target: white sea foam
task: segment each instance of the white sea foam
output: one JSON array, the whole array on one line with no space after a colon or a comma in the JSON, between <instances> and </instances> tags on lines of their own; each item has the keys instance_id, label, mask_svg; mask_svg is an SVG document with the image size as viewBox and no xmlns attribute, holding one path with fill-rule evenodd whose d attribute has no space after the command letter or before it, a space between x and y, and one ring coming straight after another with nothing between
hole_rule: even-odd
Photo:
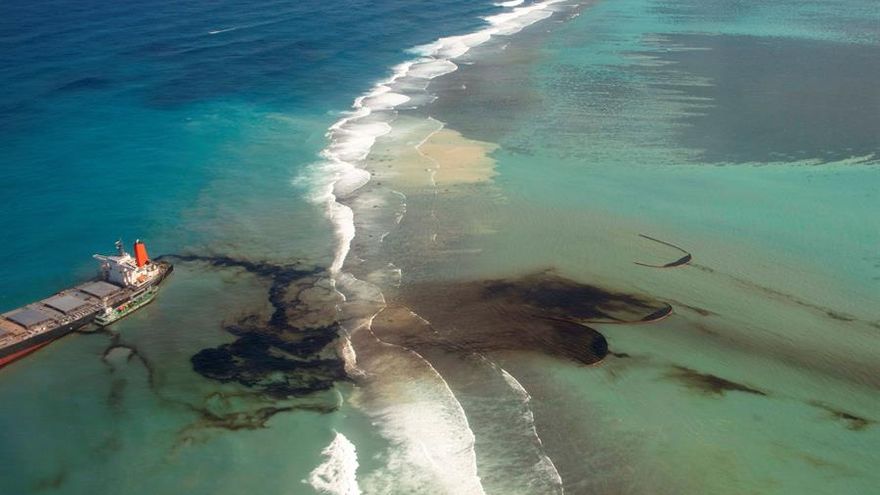
<instances>
[{"instance_id":1,"label":"white sea foam","mask_svg":"<svg viewBox=\"0 0 880 495\"><path fill-rule=\"evenodd\" d=\"M369 182L371 177L369 173L361 169L354 169L352 170L348 170L345 174L340 176L338 180L334 183L333 194L338 198L343 198L351 194L364 185Z\"/></svg>"},{"instance_id":2,"label":"white sea foam","mask_svg":"<svg viewBox=\"0 0 880 495\"><path fill-rule=\"evenodd\" d=\"M365 159L369 153L377 138L387 133L392 129L387 122L367 122L353 121L338 129L333 129L331 145L321 153L330 161L349 166L345 168L358 168L354 164Z\"/></svg>"},{"instance_id":3,"label":"white sea foam","mask_svg":"<svg viewBox=\"0 0 880 495\"><path fill-rule=\"evenodd\" d=\"M362 384L372 397L368 411L376 419L382 433L394 446L385 467L365 481L368 491L380 493L427 493L438 493L484 495L476 464L475 439L464 410L446 381L432 364L416 351L404 346L383 341L371 329L376 314L385 304L384 296L377 286L342 272L337 279L337 288L346 300L340 315L351 333L353 344L367 350L358 364L366 379ZM387 274L400 274L396 266L388 265Z\"/></svg>"},{"instance_id":4,"label":"white sea foam","mask_svg":"<svg viewBox=\"0 0 880 495\"><path fill-rule=\"evenodd\" d=\"M563 0L548 0L546 1L533 4L523 7L514 8L512 11L491 15L484 18L490 24L495 27L508 27L512 25L519 24L525 27L525 25L532 24L541 19L530 19L529 16L537 12L543 11L551 13L548 9L551 5L561 2Z\"/></svg>"},{"instance_id":5,"label":"white sea foam","mask_svg":"<svg viewBox=\"0 0 880 495\"><path fill-rule=\"evenodd\" d=\"M484 18L489 26L469 34L441 38L434 42L410 50L421 57L394 66L389 77L377 83L366 93L355 99L351 111L329 128L327 135L330 144L321 154L325 161L313 168L313 182L318 193L313 196L316 201L326 204L327 215L336 226L338 246L330 268L333 275L340 271L350 250L349 246L355 234L352 210L338 204L336 200L353 193L369 181L370 176L362 167L377 138L389 132L394 109L412 100L412 96L404 93L413 85L406 80L432 79L456 70L457 66L452 60L465 54L472 48L488 41L491 37L511 34L551 14L550 6L563 0L547 0ZM508 2L505 6L515 6Z\"/></svg>"},{"instance_id":6,"label":"white sea foam","mask_svg":"<svg viewBox=\"0 0 880 495\"><path fill-rule=\"evenodd\" d=\"M552 15L551 6L565 0L548 0L521 7L483 18L490 26L469 34L441 38L431 43L414 47L411 51L420 55L446 59L454 59L462 56L471 49L484 43L494 36L503 36L513 34L532 24Z\"/></svg>"},{"instance_id":7,"label":"white sea foam","mask_svg":"<svg viewBox=\"0 0 880 495\"><path fill-rule=\"evenodd\" d=\"M391 75L354 100L351 110L329 128L326 135L329 144L321 153L323 161L312 167L310 179L314 192L312 199L324 205L336 232L337 246L329 270L332 282L347 301L340 306L347 321L344 325L354 338L356 328L371 332L370 323L385 302L379 288L342 271L356 233L353 209L337 200L353 194L369 181L370 175L363 167L377 139L391 131L398 107L405 104L412 105L432 100L425 91L426 82L458 69L453 60L494 37L512 34L552 13L548 6L563 0L548 0L485 18L488 26L469 34L440 38L436 42L410 49L417 57L392 68ZM429 482L420 486L439 486L446 493L483 494L476 466L475 438L463 409L449 386L437 370L416 351L396 345L398 356L404 355L424 379L421 384L379 375L379 382L390 392L402 392L406 400L390 395L376 414L382 418L382 432L398 446L389 462L389 469L396 470L395 465L416 467L416 472L428 473ZM326 493L355 494L360 492L356 478L357 460L354 446L340 433L323 452L327 459L311 473L309 481L315 488ZM358 370L358 356L351 342L345 342L342 349L347 367ZM503 2L504 7L517 7L522 1ZM366 364L362 364L368 373L377 373ZM419 480L411 480L416 487Z\"/></svg>"},{"instance_id":8,"label":"white sea foam","mask_svg":"<svg viewBox=\"0 0 880 495\"><path fill-rule=\"evenodd\" d=\"M518 6L524 3L524 0L510 0L510 1L495 3L496 6L509 8Z\"/></svg>"},{"instance_id":9,"label":"white sea foam","mask_svg":"<svg viewBox=\"0 0 880 495\"><path fill-rule=\"evenodd\" d=\"M399 345L387 343L372 334L383 345L398 349L417 363L406 379L387 384L382 407L373 413L381 419L380 424L383 434L398 447L389 461L388 470L394 474L394 483L400 491L421 492L425 487L434 486L437 493L485 495L477 470L474 434L470 427L464 410L446 381L431 363L416 351ZM404 363L399 356L396 363Z\"/></svg>"},{"instance_id":10,"label":"white sea foam","mask_svg":"<svg viewBox=\"0 0 880 495\"><path fill-rule=\"evenodd\" d=\"M364 371L357 366L357 355L351 342L349 336L345 335L340 340L340 354L343 360L345 371L351 377L359 378L366 375Z\"/></svg>"},{"instance_id":11,"label":"white sea foam","mask_svg":"<svg viewBox=\"0 0 880 495\"><path fill-rule=\"evenodd\" d=\"M425 79L432 79L453 72L459 67L451 61L446 59L437 59L428 57L420 60L413 65L410 71L407 75L411 77Z\"/></svg>"},{"instance_id":12,"label":"white sea foam","mask_svg":"<svg viewBox=\"0 0 880 495\"><path fill-rule=\"evenodd\" d=\"M227 32L233 31L238 29L238 27L232 27L228 28L210 31L207 33L210 35L214 35L222 33Z\"/></svg>"},{"instance_id":13,"label":"white sea foam","mask_svg":"<svg viewBox=\"0 0 880 495\"><path fill-rule=\"evenodd\" d=\"M356 472L359 465L355 446L342 434L337 432L330 444L322 452L322 456L326 459L309 474L308 483L320 493L336 495L357 495L361 493L357 479Z\"/></svg>"},{"instance_id":14,"label":"white sea foam","mask_svg":"<svg viewBox=\"0 0 880 495\"><path fill-rule=\"evenodd\" d=\"M349 207L336 202L334 196L334 200L328 205L329 210L328 215L335 227L338 243L334 259L329 269L332 278L338 275L350 249L350 246L355 234L355 230L353 218L353 211Z\"/></svg>"},{"instance_id":15,"label":"white sea foam","mask_svg":"<svg viewBox=\"0 0 880 495\"><path fill-rule=\"evenodd\" d=\"M536 441L540 454L540 459L537 465L535 466L538 471L544 473L552 479L554 485L558 487L560 493L564 493L562 478L551 459L545 453L543 447L543 443L537 432L534 420L534 415L529 405L531 396L518 380L504 369L498 366L493 364L500 372L505 381L515 392L520 398L524 409L523 418L529 425Z\"/></svg>"},{"instance_id":16,"label":"white sea foam","mask_svg":"<svg viewBox=\"0 0 880 495\"><path fill-rule=\"evenodd\" d=\"M367 97L362 100L363 105L370 108L375 111L388 110L392 109L409 101L410 97L406 95L389 91L387 91L382 93Z\"/></svg>"}]
</instances>

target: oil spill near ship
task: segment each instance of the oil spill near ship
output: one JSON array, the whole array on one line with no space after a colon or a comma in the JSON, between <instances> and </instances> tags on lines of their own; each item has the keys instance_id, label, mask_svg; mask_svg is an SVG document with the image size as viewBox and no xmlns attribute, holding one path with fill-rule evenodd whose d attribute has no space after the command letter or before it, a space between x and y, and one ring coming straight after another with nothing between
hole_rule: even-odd
<instances>
[{"instance_id":1,"label":"oil spill near ship","mask_svg":"<svg viewBox=\"0 0 880 495\"><path fill-rule=\"evenodd\" d=\"M236 382L271 399L284 399L308 396L313 393L331 389L337 381L347 380L343 360L336 354L334 346L339 332L335 307L338 296L322 270L297 264L279 265L220 256L176 255L164 256L184 262L199 262L220 268L240 268L269 281L268 299L273 309L268 320L255 314L247 316L234 323L225 325L224 329L238 338L234 342L200 351L191 358L193 369L205 377L222 382ZM279 412L266 410L272 414Z\"/></svg>"},{"instance_id":2,"label":"oil spill near ship","mask_svg":"<svg viewBox=\"0 0 880 495\"><path fill-rule=\"evenodd\" d=\"M240 337L235 342L210 349L204 349L192 357L193 368L202 375L223 382L234 381L251 388L257 389L269 396L277 398L301 397L317 391L328 390L338 381L346 379L343 363L334 356L322 357L318 354L336 340L336 328L328 328L300 333L294 338L271 333L272 328L248 327L246 331L236 324L230 331Z\"/></svg>"},{"instance_id":3,"label":"oil spill near ship","mask_svg":"<svg viewBox=\"0 0 880 495\"><path fill-rule=\"evenodd\" d=\"M158 397L164 399L156 382L156 372L151 362L133 345L123 344L121 334L103 327L99 332L109 335L111 340L110 344L105 350L102 356L102 360L108 367L112 373L119 371L123 365L136 360L141 363L146 371L147 384L150 390ZM112 410L121 410L121 405L123 398L123 389L127 381L123 379L114 378L113 384L107 398L108 407Z\"/></svg>"},{"instance_id":4,"label":"oil spill near ship","mask_svg":"<svg viewBox=\"0 0 880 495\"><path fill-rule=\"evenodd\" d=\"M201 350L190 358L194 371L207 378L224 383L235 382L243 387L239 392L214 390L201 397L184 398L165 390L158 370L143 352L110 327L95 333L109 336L110 342L101 357L111 374L120 373L107 395L108 407L117 410L125 399L124 391L126 367L131 364L143 365L148 387L156 398L169 406L186 409L195 415L194 422L181 429L175 449L206 439L212 430L238 431L266 428L268 420L279 413L296 410L326 413L336 410L339 404L318 393L332 389L335 383L347 379L343 363L334 350L338 329L335 304L339 297L322 270L296 264L278 265L220 256L166 255L155 258L197 263L220 269L241 269L269 281L267 298L272 308L270 315L254 313L222 327L237 337L234 342Z\"/></svg>"},{"instance_id":5,"label":"oil spill near ship","mask_svg":"<svg viewBox=\"0 0 880 495\"><path fill-rule=\"evenodd\" d=\"M641 296L618 292L564 278L551 269L515 278L462 282L421 283L405 287L373 321L372 329L382 341L411 348L420 353L440 349L445 352L490 354L494 352L525 352L545 354L585 365L597 365L610 353L606 337L587 323L636 323L653 321L670 313L672 308L668 304ZM423 328L426 324L431 328L427 331Z\"/></svg>"}]
</instances>

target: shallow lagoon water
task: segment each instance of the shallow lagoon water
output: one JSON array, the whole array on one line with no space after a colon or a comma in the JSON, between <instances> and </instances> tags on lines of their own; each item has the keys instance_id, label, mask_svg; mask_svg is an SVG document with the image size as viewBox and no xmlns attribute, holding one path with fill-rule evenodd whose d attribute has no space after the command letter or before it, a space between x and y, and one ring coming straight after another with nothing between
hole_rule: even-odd
<instances>
[{"instance_id":1,"label":"shallow lagoon water","mask_svg":"<svg viewBox=\"0 0 880 495\"><path fill-rule=\"evenodd\" d=\"M877 47L868 3L852 0L843 7L743 4L740 10L712 3L632 1L550 6L550 16L514 33L499 35L453 59L455 73L396 81L393 89L409 96L367 119L390 125L360 165L374 174L371 181L341 202L352 208L356 235L336 283L347 299L339 315L351 338L352 381L311 397L270 405L337 406L332 414L298 410L275 414L253 429L220 428L215 415L253 410L271 403L244 387L209 380L191 371L190 356L234 340L222 326L250 314L269 316L266 281L240 270L183 262L155 304L120 324L116 351L110 335L74 335L7 369L0 378L0 394L19 407L3 409L3 420L23 427L4 442L1 481L17 493L145 492L402 493L867 493L876 485L877 403L877 237L876 91L865 85ZM302 262L327 267L340 252L322 205L309 201L323 182L308 167L327 143L324 133L355 97L398 62L427 53L426 42L483 27L479 18L500 8L452 3L423 10L390 3L368 17L371 26L396 25L392 37L337 19L352 45L330 43L332 36L290 44L298 10L276 23L272 7L238 27L240 11L198 10L192 23L208 33L148 44L134 51L186 69L133 95L160 123L137 127L100 171L137 156L151 157L130 171L146 177L159 153L167 154L160 187L134 197L155 205L141 221L141 210L106 209L106 198L87 204L59 200L76 219L91 213L96 230L109 220L126 225L125 235L157 236L154 252L192 252L275 263ZM660 322L640 325L589 324L606 338L611 354L599 365L584 367L546 348L523 349L511 335L463 345L453 339L470 320L427 297L485 280L512 279L550 268L579 283L672 304L675 313ZM87 274L91 267L68 268L99 247L95 237L36 228L23 214L58 196L38 187L39 196L24 195L5 222L23 233L3 254L51 253L52 240L84 237L34 279L32 265L4 266L17 290L2 297L10 308ZM824 73L841 60L867 61L805 85L807 95L786 91L810 76L811 63ZM64 93L75 110L84 89L103 96L113 84L78 78ZM664 264L681 254L640 234L675 243L694 255L690 266L654 270L634 263ZM49 162L42 146L24 139L12 148L15 163ZM106 157L98 146L71 170L85 180L90 166ZM7 177L32 185L41 176L33 166L6 170ZM359 60L350 50L381 38L382 48ZM62 134L72 147L83 146L92 129ZM492 303L476 315L502 319L510 314ZM51 136L17 129L13 140ZM102 188L113 184L112 176L98 176ZM290 81L314 67L301 85ZM128 107L101 115L131 115ZM268 68L248 74L262 59ZM85 112L85 121L109 122ZM757 137L751 121L766 127ZM202 84L219 73L218 85Z\"/></svg>"},{"instance_id":2,"label":"shallow lagoon water","mask_svg":"<svg viewBox=\"0 0 880 495\"><path fill-rule=\"evenodd\" d=\"M828 70L845 59L872 59L877 47L825 31L804 35L802 27L781 25L773 38L747 16L729 15L724 33L706 33L704 19L673 26L658 2L601 2L558 26L539 25L515 38L476 47L458 71L431 84L439 97L426 113L467 138L500 146L490 154L497 174L489 184L436 187L424 176L421 188L380 170L397 167L397 158L379 143L373 169L406 195L406 214L397 230L383 238L384 250L404 274L396 301L411 301L425 285L511 276L551 267L574 279L670 301L675 315L651 326L597 326L617 354L597 368L579 368L521 353L509 354L502 343L488 357L521 382L530 395L535 427L567 490L574 493L732 493L867 492L877 483L870 467L874 462L876 383L878 274L872 247L877 244L878 171L875 153L877 91L844 89L867 82L875 64L846 64L846 70ZM681 254L640 237L642 233L682 246L694 256L691 265L669 270L645 269L634 261L663 264ZM429 301L409 307L438 327L464 321L454 310L441 315ZM478 467L505 456L478 446ZM481 394L503 396L504 386L492 386L487 376ZM391 133L386 138L404 148L418 142ZM472 405L474 418L493 417L485 405ZM472 391L459 384L463 402Z\"/></svg>"}]
</instances>

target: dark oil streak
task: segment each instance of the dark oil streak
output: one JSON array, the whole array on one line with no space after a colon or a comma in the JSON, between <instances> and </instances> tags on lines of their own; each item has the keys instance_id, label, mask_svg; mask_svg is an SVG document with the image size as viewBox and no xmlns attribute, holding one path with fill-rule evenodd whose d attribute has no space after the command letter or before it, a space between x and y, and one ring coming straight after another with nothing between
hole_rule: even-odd
<instances>
[{"instance_id":1,"label":"dark oil streak","mask_svg":"<svg viewBox=\"0 0 880 495\"><path fill-rule=\"evenodd\" d=\"M325 327L299 328L290 323L286 311L293 309L284 296L294 283L317 276L322 270L295 265L277 265L269 263L235 259L230 257L181 254L167 254L154 258L158 260L170 258L185 262L202 262L217 268L241 268L248 272L271 280L268 298L274 310L268 322L262 323L257 315L251 315L234 324L225 326L226 330L239 337L235 342L210 349L204 349L192 357L194 370L206 377L222 382L235 381L254 391L240 394L241 399L251 399L257 403L285 398L305 397L317 391L328 390L338 381L347 379L342 362L326 349L337 339L337 327L335 323ZM120 334L101 328L96 333L109 335L112 341L104 353L105 361L112 370L112 366L105 360L113 349L124 348L129 349L128 362L136 359L146 368L148 387L161 402L188 410L199 417L196 423L182 429L180 442L191 440L190 434L194 429L219 428L232 431L265 428L268 420L276 414L293 410L307 410L322 413L332 412L336 407L308 403L280 406L269 406L223 413L212 411L208 405L198 405L184 400L168 397L160 390L154 365L134 346L122 344ZM234 365L223 373L213 374L218 365L209 359L218 354L231 359ZM265 377L281 373L285 379L277 383L262 381ZM204 398L203 403L208 404L212 397L227 397L228 393L215 392ZM118 396L112 389L108 400L112 408Z\"/></svg>"},{"instance_id":2,"label":"dark oil streak","mask_svg":"<svg viewBox=\"0 0 880 495\"><path fill-rule=\"evenodd\" d=\"M810 401L809 404L815 407L825 410L834 418L845 422L848 430L855 431L861 431L866 429L876 423L876 421L837 409L830 405L819 401Z\"/></svg>"},{"instance_id":3,"label":"dark oil streak","mask_svg":"<svg viewBox=\"0 0 880 495\"><path fill-rule=\"evenodd\" d=\"M718 316L718 313L711 311L707 309L691 305L672 299L668 299L669 302L674 304L679 307L682 307L693 312L705 317L712 316Z\"/></svg>"},{"instance_id":4,"label":"dark oil streak","mask_svg":"<svg viewBox=\"0 0 880 495\"><path fill-rule=\"evenodd\" d=\"M817 311L834 320L851 323L852 322L860 322L876 328L880 328L880 322L861 320L851 315L841 313L830 308L806 301L795 296L775 289L760 285L751 281L732 275L720 272L708 266L697 264L690 265L707 273L722 275L744 286L752 288L770 295L809 309Z\"/></svg>"},{"instance_id":5,"label":"dark oil streak","mask_svg":"<svg viewBox=\"0 0 880 495\"><path fill-rule=\"evenodd\" d=\"M193 369L207 378L222 382L235 382L258 391L270 398L281 399L304 396L331 388L339 381L347 380L343 361L330 349L338 338L339 328L335 321L327 325L309 328L301 328L291 323L290 313L298 311L298 300L289 301L289 292L295 283L308 281L311 286L319 279L320 269L305 269L298 264L283 265L235 259L230 257L181 254L164 255L182 261L203 262L215 267L237 267L270 280L268 299L274 310L267 322L261 322L257 315L251 315L223 328L239 338L235 342L200 351L191 358Z\"/></svg>"},{"instance_id":6,"label":"dark oil streak","mask_svg":"<svg viewBox=\"0 0 880 495\"><path fill-rule=\"evenodd\" d=\"M675 379L682 382L690 388L701 392L705 394L722 396L729 391L735 391L762 396L768 396L767 392L742 384L731 381L711 374L699 372L693 369L682 366L674 365L673 370L665 374L665 377Z\"/></svg>"}]
</instances>

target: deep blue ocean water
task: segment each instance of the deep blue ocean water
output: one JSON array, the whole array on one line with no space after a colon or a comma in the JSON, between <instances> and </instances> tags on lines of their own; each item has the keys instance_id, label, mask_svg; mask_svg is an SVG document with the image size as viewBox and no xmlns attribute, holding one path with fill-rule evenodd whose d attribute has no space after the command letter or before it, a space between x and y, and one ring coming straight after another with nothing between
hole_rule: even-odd
<instances>
[{"instance_id":1,"label":"deep blue ocean water","mask_svg":"<svg viewBox=\"0 0 880 495\"><path fill-rule=\"evenodd\" d=\"M204 249L211 221L221 226L234 220L216 215L218 201L233 212L253 208L251 217L241 220L250 227L270 216L250 199L261 197L273 203L272 209L309 209L289 181L317 157L327 128L371 82L387 74L390 66L410 56L403 50L446 34L468 31L481 22L478 17L499 9L486 1L391 1L371 2L114 2L4 2L0 7L0 179L3 201L0 230L5 233L0 251L0 309L7 310L43 296L92 273L91 253L108 251L116 239L144 238L153 253L178 251L186 247ZM284 225L263 226L262 236L235 243L244 252L283 234ZM232 233L216 231L210 242L223 244Z\"/></svg>"},{"instance_id":2,"label":"deep blue ocean water","mask_svg":"<svg viewBox=\"0 0 880 495\"><path fill-rule=\"evenodd\" d=\"M335 240L322 208L306 200L311 185L296 182L326 144L325 131L376 80L388 75L393 65L411 57L406 48L481 25L480 16L500 10L489 2L392 0L375 2L93 2L3 2L0 8L0 225L0 313L41 298L97 274L93 253L111 251L116 238L145 240L150 253L198 252L285 263L298 259L321 265L332 259ZM59 490L65 493L171 493L183 485L197 493L240 493L245 489L301 493L341 417L307 413L287 415L270 430L216 438L215 443L196 442L197 455L180 457L168 450L197 418L188 409L153 398L142 369L110 376L101 355L109 344L105 336L74 336L4 370L0 493L12 494ZM219 390L192 372L189 357L200 349L230 340L219 325L265 304L265 288L239 273L215 274L180 265L153 314L128 320L124 340L163 364L155 371L165 393L195 403ZM360 466L371 466L369 442L378 442L366 426L348 434L366 455ZM349 410L346 422L365 422ZM242 451L264 452L240 458Z\"/></svg>"}]
</instances>

